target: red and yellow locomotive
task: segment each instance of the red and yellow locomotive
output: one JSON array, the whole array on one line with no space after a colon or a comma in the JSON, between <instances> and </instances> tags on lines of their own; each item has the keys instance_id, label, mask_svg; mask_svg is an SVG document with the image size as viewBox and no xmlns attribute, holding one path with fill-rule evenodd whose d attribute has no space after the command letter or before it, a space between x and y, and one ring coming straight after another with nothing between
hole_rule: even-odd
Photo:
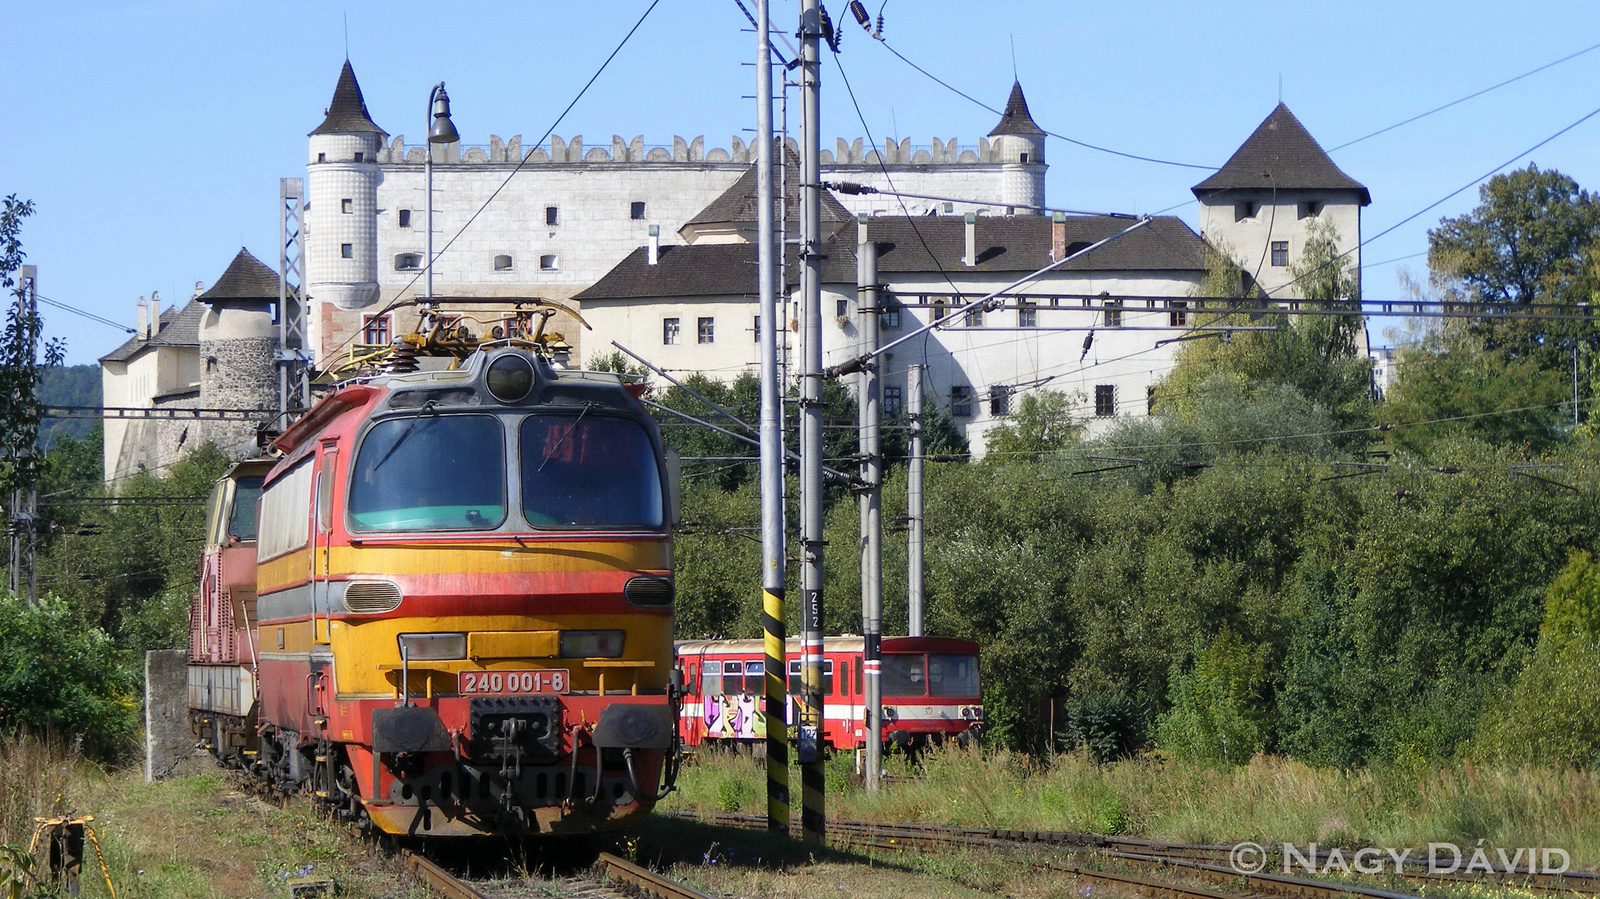
<instances>
[{"instance_id":1,"label":"red and yellow locomotive","mask_svg":"<svg viewBox=\"0 0 1600 899\"><path fill-rule=\"evenodd\" d=\"M283 455L264 477L254 560L255 608L239 667L254 666L255 714L239 715L245 733L217 737L280 788L309 787L321 803L384 832L436 836L493 833L571 834L624 827L648 812L672 779L677 737L672 661L673 593L671 528L676 477L657 428L628 387L613 375L560 370L538 354L503 346L475 353L459 369L374 376L327 396L274 442ZM234 498L249 492L238 485L219 489Z\"/></svg>"}]
</instances>

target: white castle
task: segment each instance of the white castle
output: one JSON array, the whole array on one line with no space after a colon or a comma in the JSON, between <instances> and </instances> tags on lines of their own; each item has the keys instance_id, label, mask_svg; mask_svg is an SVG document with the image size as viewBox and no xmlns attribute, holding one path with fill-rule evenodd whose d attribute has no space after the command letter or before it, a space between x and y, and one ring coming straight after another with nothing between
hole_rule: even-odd
<instances>
[{"instance_id":1,"label":"white castle","mask_svg":"<svg viewBox=\"0 0 1600 899\"><path fill-rule=\"evenodd\" d=\"M595 330L558 323L583 363L610 352L613 339L667 368L730 377L756 368L754 150L735 135L726 147L707 148L703 136L651 147L640 137L587 145L581 135L533 147L492 135L486 145L407 143L373 121L350 62L345 61L322 123L309 133L303 239L309 347L320 370L363 348L386 345L416 325L416 307L403 302L423 295L429 195L424 168L431 152L435 297L537 297L577 307ZM903 352L883 370L889 413L903 397L906 364L925 363L928 398L955 417L980 452L984 433L1011 413L1015 395L1038 387L1070 391L1091 424L1145 412L1150 388L1169 370L1176 345L1152 346L1192 326L1165 301L1190 294L1203 278L1205 240L1223 248L1276 299L1297 297L1291 275L1312 224L1330 222L1359 272L1360 212L1371 201L1367 189L1339 169L1281 103L1220 170L1195 187L1203 234L1167 217L1018 291L997 308L938 329L915 357ZM957 200L899 199L888 193L827 193L825 207L831 252L824 274L828 317L824 352L833 363L856 355L860 312L855 306L855 246L863 227L875 242L889 240L879 271L890 311L881 320L886 340L1126 226L1106 217L1045 215L1046 132L1032 119L1020 84L1014 84L999 124L974 143L935 138L925 147L887 140L881 148L841 139L820 159L824 180ZM227 405L200 394L199 362L183 362L147 328L104 360L107 403L158 405L170 396L205 408ZM107 478L163 460L152 433L164 424L132 441L107 441ZM797 179L791 164L780 181L780 221L796 236ZM147 348L166 362L141 362Z\"/></svg>"}]
</instances>

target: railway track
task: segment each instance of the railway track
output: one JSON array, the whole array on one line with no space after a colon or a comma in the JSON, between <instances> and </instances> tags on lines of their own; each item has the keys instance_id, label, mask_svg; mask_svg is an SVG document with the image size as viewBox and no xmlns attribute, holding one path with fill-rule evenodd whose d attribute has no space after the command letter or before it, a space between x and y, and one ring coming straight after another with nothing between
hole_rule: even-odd
<instances>
[{"instance_id":1,"label":"railway track","mask_svg":"<svg viewBox=\"0 0 1600 899\"><path fill-rule=\"evenodd\" d=\"M639 895L662 899L712 899L704 894L610 853L601 853L588 875L566 877L550 883L539 883L540 895L566 896L575 899L630 899ZM427 858L408 849L401 852L402 863L432 890L447 899L493 899L528 896L526 880L520 877L480 881L463 880ZM630 892L617 890L612 883L626 884Z\"/></svg>"},{"instance_id":2,"label":"railway track","mask_svg":"<svg viewBox=\"0 0 1600 899\"><path fill-rule=\"evenodd\" d=\"M1048 847L1074 852L1088 852L1132 866L1177 872L1227 885L1246 884L1255 893L1329 899L1336 896L1354 896L1369 899L1398 899L1412 894L1350 884L1261 872L1241 872L1227 864L1231 846L1218 844L1189 844L1075 832L1015 830L932 825L831 821L828 829L848 841L887 849L965 845L1003 850ZM1431 887L1465 884L1488 884L1543 894L1600 896L1600 877L1588 872L1568 872L1560 875L1518 870L1462 873L1431 872L1413 867L1388 874L1395 880ZM668 813L736 827L765 827L765 816L722 813L707 815ZM1118 875L1071 866L1059 866L1054 869L1088 878L1117 879ZM1311 856L1312 868L1320 868L1329 857L1325 853ZM1162 882L1153 883L1168 892L1178 892Z\"/></svg>"}]
</instances>

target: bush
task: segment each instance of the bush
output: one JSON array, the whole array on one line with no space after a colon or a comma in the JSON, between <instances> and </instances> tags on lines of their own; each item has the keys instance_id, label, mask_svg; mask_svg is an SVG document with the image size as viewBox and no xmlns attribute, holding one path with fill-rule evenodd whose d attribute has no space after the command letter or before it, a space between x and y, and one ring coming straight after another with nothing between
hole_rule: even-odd
<instances>
[{"instance_id":1,"label":"bush","mask_svg":"<svg viewBox=\"0 0 1600 899\"><path fill-rule=\"evenodd\" d=\"M34 609L13 598L0 598L0 730L14 732L23 727L80 741L86 754L100 758L113 758L130 750L139 726L137 681L104 631L83 625L58 598L47 597Z\"/></svg>"},{"instance_id":2,"label":"bush","mask_svg":"<svg viewBox=\"0 0 1600 899\"><path fill-rule=\"evenodd\" d=\"M1158 745L1183 760L1243 764L1266 747L1269 704L1261 700L1268 670L1260 657L1231 632L1223 632L1199 653L1192 668L1173 677L1172 708L1159 719L1157 727Z\"/></svg>"}]
</instances>

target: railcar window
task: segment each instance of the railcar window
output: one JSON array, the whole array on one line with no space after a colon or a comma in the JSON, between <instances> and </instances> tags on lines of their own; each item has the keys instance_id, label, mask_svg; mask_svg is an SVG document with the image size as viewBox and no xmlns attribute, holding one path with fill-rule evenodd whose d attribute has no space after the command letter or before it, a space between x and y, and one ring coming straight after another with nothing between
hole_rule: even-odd
<instances>
[{"instance_id":1,"label":"railcar window","mask_svg":"<svg viewBox=\"0 0 1600 899\"><path fill-rule=\"evenodd\" d=\"M700 695L705 698L722 694L722 677L719 665L715 660L704 664L701 676L701 686Z\"/></svg>"},{"instance_id":2,"label":"railcar window","mask_svg":"<svg viewBox=\"0 0 1600 899\"><path fill-rule=\"evenodd\" d=\"M506 516L506 482L503 429L497 418L484 415L439 415L425 407L417 416L385 420L373 426L363 439L354 468L348 502L351 524L357 530L480 530L496 528Z\"/></svg>"},{"instance_id":3,"label":"railcar window","mask_svg":"<svg viewBox=\"0 0 1600 899\"><path fill-rule=\"evenodd\" d=\"M802 662L798 660L789 661L789 693L793 696L800 696L802 683ZM834 695L834 661L830 659L823 659L823 685L822 690L825 695Z\"/></svg>"},{"instance_id":4,"label":"railcar window","mask_svg":"<svg viewBox=\"0 0 1600 899\"><path fill-rule=\"evenodd\" d=\"M641 424L624 418L589 415L587 409L579 415L533 415L523 420L521 436L522 508L530 524L536 527L660 528L664 522L663 484L653 445Z\"/></svg>"},{"instance_id":5,"label":"railcar window","mask_svg":"<svg viewBox=\"0 0 1600 899\"><path fill-rule=\"evenodd\" d=\"M975 656L930 654L928 661L928 680L931 696L969 696L979 694L978 661Z\"/></svg>"},{"instance_id":6,"label":"railcar window","mask_svg":"<svg viewBox=\"0 0 1600 899\"><path fill-rule=\"evenodd\" d=\"M922 696L927 694L926 682L925 657L921 654L896 653L892 654L885 653L882 660L883 678L882 695L898 697Z\"/></svg>"},{"instance_id":7,"label":"railcar window","mask_svg":"<svg viewBox=\"0 0 1600 899\"><path fill-rule=\"evenodd\" d=\"M258 526L257 507L262 493L264 476L256 476L237 479L235 489L234 500L227 535L244 541L256 539Z\"/></svg>"},{"instance_id":8,"label":"railcar window","mask_svg":"<svg viewBox=\"0 0 1600 899\"><path fill-rule=\"evenodd\" d=\"M743 663L737 661L723 662L723 693L733 695L744 692L743 673Z\"/></svg>"}]
</instances>

